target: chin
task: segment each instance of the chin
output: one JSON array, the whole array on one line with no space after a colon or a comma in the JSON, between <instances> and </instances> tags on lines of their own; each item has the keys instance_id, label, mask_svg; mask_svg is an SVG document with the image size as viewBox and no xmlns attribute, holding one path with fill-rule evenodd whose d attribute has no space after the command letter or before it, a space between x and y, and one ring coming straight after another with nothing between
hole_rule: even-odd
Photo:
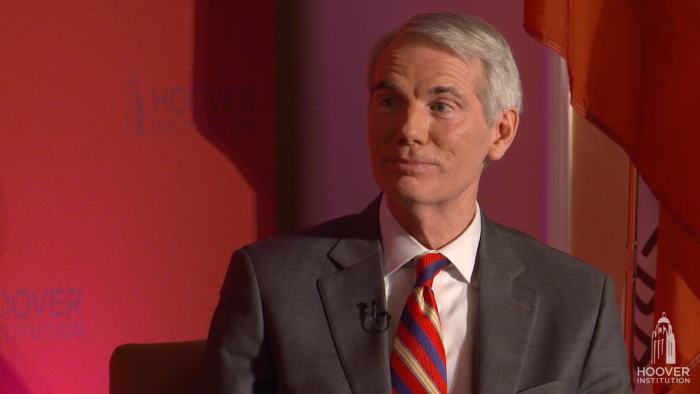
<instances>
[{"instance_id":1,"label":"chin","mask_svg":"<svg viewBox=\"0 0 700 394\"><path fill-rule=\"evenodd\" d=\"M384 184L380 184L380 189L389 197L397 202L408 203L430 203L434 198L434 196L426 185L424 185L414 179L409 179L403 178L395 182L385 182Z\"/></svg>"}]
</instances>

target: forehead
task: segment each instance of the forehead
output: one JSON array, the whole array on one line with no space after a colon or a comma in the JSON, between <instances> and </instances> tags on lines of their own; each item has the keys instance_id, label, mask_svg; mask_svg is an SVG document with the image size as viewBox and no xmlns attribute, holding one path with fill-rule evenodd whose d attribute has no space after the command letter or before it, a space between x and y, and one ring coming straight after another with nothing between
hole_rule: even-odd
<instances>
[{"instance_id":1,"label":"forehead","mask_svg":"<svg viewBox=\"0 0 700 394\"><path fill-rule=\"evenodd\" d=\"M479 60L466 60L450 50L422 40L408 39L398 37L383 50L379 57L374 71L373 82L374 89L385 82L398 83L410 83L428 88L434 85L446 84L459 87L467 92L473 91L483 75L483 68Z\"/></svg>"}]
</instances>

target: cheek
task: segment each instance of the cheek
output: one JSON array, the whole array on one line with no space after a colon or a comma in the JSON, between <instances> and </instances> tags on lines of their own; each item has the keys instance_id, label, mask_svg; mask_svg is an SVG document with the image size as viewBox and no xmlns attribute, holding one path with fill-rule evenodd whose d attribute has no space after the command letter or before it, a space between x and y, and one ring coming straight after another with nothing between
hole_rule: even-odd
<instances>
[{"instance_id":1,"label":"cheek","mask_svg":"<svg viewBox=\"0 0 700 394\"><path fill-rule=\"evenodd\" d=\"M392 125L388 117L378 117L374 117L369 119L367 128L368 132L368 140L370 149L378 148L382 143L390 139L391 139L391 135Z\"/></svg>"},{"instance_id":2,"label":"cheek","mask_svg":"<svg viewBox=\"0 0 700 394\"><path fill-rule=\"evenodd\" d=\"M370 156L372 163L378 165L382 157L382 153L385 148L383 148L386 144L382 142L376 134L370 134L368 140L368 144Z\"/></svg>"},{"instance_id":3,"label":"cheek","mask_svg":"<svg viewBox=\"0 0 700 394\"><path fill-rule=\"evenodd\" d=\"M481 166L483 160L486 156L488 152L489 142L489 133L485 129L462 123L455 125L447 132L434 134L434 141L441 149L448 159L456 169L455 171L464 171Z\"/></svg>"},{"instance_id":4,"label":"cheek","mask_svg":"<svg viewBox=\"0 0 700 394\"><path fill-rule=\"evenodd\" d=\"M372 127L368 126L368 146L371 154L374 155L379 145L378 140L376 133L376 131Z\"/></svg>"}]
</instances>

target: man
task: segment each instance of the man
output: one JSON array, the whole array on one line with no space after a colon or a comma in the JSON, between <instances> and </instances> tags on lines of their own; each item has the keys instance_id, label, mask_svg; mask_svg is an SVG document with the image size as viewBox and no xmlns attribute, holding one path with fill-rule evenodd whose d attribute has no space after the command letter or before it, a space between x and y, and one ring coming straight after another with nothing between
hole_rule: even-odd
<instances>
[{"instance_id":1,"label":"man","mask_svg":"<svg viewBox=\"0 0 700 394\"><path fill-rule=\"evenodd\" d=\"M454 14L416 15L380 40L372 51L367 79L370 92L368 138L374 177L383 194L362 213L333 220L309 229L246 246L233 255L210 330L204 375L197 391L203 393L397 393L420 392L451 393L630 393L629 377L611 278L567 255L547 247L524 234L488 221L476 202L479 179L486 161L501 159L517 132L522 95L518 73L507 43L490 25L478 18Z\"/></svg>"}]
</instances>

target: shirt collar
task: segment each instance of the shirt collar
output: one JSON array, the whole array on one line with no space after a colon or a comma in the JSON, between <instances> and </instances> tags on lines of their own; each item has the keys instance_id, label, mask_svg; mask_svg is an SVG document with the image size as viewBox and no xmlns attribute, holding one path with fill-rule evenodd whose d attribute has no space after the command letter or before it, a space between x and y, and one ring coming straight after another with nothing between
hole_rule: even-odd
<instances>
[{"instance_id":1,"label":"shirt collar","mask_svg":"<svg viewBox=\"0 0 700 394\"><path fill-rule=\"evenodd\" d=\"M470 282L473 270L481 232L481 221L480 208L477 201L474 217L464 232L451 242L437 251L427 249L406 231L395 218L389 209L386 195L383 195L379 212L379 219L381 235L385 277L386 277L417 256L430 252L442 253L457 269L466 282Z\"/></svg>"}]
</instances>

